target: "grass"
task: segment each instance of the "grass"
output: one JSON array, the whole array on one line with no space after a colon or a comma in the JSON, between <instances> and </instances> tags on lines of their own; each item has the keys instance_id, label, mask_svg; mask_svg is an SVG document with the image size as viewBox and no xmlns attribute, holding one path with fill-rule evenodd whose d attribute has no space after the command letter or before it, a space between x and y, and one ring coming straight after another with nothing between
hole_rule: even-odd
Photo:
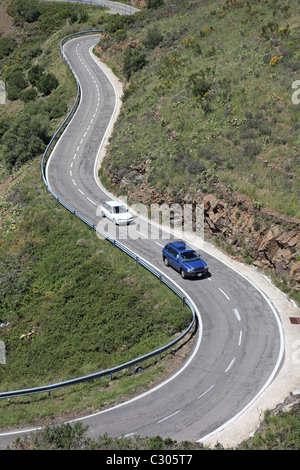
<instances>
[{"instance_id":1,"label":"grass","mask_svg":"<svg viewBox=\"0 0 300 470\"><path fill-rule=\"evenodd\" d=\"M205 2L205 9L195 0L186 2L165 0L165 9L137 16L132 28L125 26L115 31L112 17L96 7L82 6L88 14L86 21L72 23L66 9L75 9L75 5L43 3L41 18L33 24L19 24L16 48L1 61L1 67L21 67L25 73L36 59L58 76L61 85L51 96L70 106L74 98L75 84L59 53L58 44L64 36L80 29L110 27L107 46L102 42L102 54L113 70L122 78L123 47L133 39L146 44L147 65L133 73L125 91L124 106L113 136L103 176L108 185L112 174L122 177L146 159L151 162L147 180L155 189L167 191L179 200L188 193L214 191L216 182L231 186L236 191L255 196L259 203L287 215L299 216L297 201L299 197L299 127L298 108L290 103L291 85L299 70L299 20L295 0L286 6L277 1L257 1ZM0 323L10 323L0 330L0 338L7 345L7 365L0 365L1 390L14 389L67 379L117 364L153 349L172 338L190 321L190 314L164 286L157 287L157 281L103 241L99 240L81 223L59 206L45 193L39 172L39 156L10 174L1 166L1 268ZM50 399L44 394L0 401L0 427L55 421L101 409L141 392L160 380L168 373L172 358L167 356L163 361L152 360L144 364L143 375L128 369L109 380L105 378L54 392ZM266 417L273 428L257 434L251 443L243 444L249 448L296 448L298 440L298 411L283 427L275 418ZM0 108L1 123L10 126L14 119L24 108L24 103L18 100ZM152 42L158 35L148 35L154 21L162 36L155 48ZM156 449L172 443L157 438L146 444ZM50 121L49 136L57 129L62 116ZM116 446L108 437L102 439L105 445ZM280 32L288 23L290 28Z\"/></svg>"},{"instance_id":2,"label":"grass","mask_svg":"<svg viewBox=\"0 0 300 470\"><path fill-rule=\"evenodd\" d=\"M9 325L0 329L0 339L5 343L7 355L6 364L0 366L1 391L39 386L66 380L113 367L145 354L167 343L188 325L191 320L190 310L182 308L182 301L141 266L136 266L135 262L104 240L99 239L92 231L68 212L46 193L39 175L39 163L38 159L23 170L22 180L11 188L9 199L18 204L19 210L3 223L0 254L1 273L0 302L1 322ZM75 407L76 411L114 401L120 395L126 396L153 379L160 369L153 369L156 360L149 362L147 373L131 378L132 371L123 374L123 380L116 379L117 385L109 386L109 378L66 390L55 392L55 399L48 401L43 396L0 401L0 426L18 424L22 413L30 420L31 413L37 417L62 413ZM9 402L11 412L7 415L6 410ZM82 393L86 398L81 402Z\"/></svg>"},{"instance_id":3,"label":"grass","mask_svg":"<svg viewBox=\"0 0 300 470\"><path fill-rule=\"evenodd\" d=\"M190 315L178 299L165 286L160 286L155 278L105 241L101 240L45 193L41 182L37 185L39 170L37 163L29 165L27 177L12 191L10 198L18 198L20 209L13 220L7 220L3 227L7 237L1 239L1 323L10 324L0 330L0 339L5 342L7 353L7 364L0 367L2 391L36 386L69 379L115 366L151 351L167 342L190 321ZM36 407L44 414L52 409L56 400L45 403L44 397L30 398L24 400L29 405L23 410L28 418L31 406ZM64 405L59 397L56 412L62 412L82 393L80 387L78 392L58 392L58 397L63 396ZM4 414L0 420L2 427L11 418L16 425L19 413L6 414L7 400L1 400L0 408ZM11 409L22 408L23 400L9 400ZM125 379L114 393L128 393ZM111 401L111 395L104 391L102 401ZM140 378L135 378L134 383L145 382L147 373ZM21 335L33 331L33 335L21 339ZM93 389L99 394L99 380ZM103 389L106 389L108 380L104 379ZM153 380L152 371L147 375ZM85 393L89 386L82 386Z\"/></svg>"}]
</instances>

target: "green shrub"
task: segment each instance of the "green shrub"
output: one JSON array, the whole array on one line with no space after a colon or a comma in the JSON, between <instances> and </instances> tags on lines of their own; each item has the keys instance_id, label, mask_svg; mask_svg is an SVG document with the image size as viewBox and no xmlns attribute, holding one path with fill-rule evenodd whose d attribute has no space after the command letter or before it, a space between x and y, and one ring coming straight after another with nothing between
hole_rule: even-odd
<instances>
[{"instance_id":1,"label":"green shrub","mask_svg":"<svg viewBox=\"0 0 300 470\"><path fill-rule=\"evenodd\" d=\"M0 37L0 59L5 58L3 57L10 55L8 54L14 50L15 44L13 38L9 37Z\"/></svg>"},{"instance_id":2,"label":"green shrub","mask_svg":"<svg viewBox=\"0 0 300 470\"><path fill-rule=\"evenodd\" d=\"M30 89L21 91L19 95L19 98L26 103L29 101L34 100L37 98L38 94L36 89L32 88Z\"/></svg>"},{"instance_id":3,"label":"green shrub","mask_svg":"<svg viewBox=\"0 0 300 470\"><path fill-rule=\"evenodd\" d=\"M147 32L146 38L144 42L145 46L150 49L152 49L159 45L159 43L163 40L163 36L156 25L152 26Z\"/></svg>"},{"instance_id":4,"label":"green shrub","mask_svg":"<svg viewBox=\"0 0 300 470\"><path fill-rule=\"evenodd\" d=\"M146 65L147 61L146 53L143 50L140 46L137 46L137 47L133 49L129 46L125 49L123 61L123 72L127 80L129 80L133 73L141 69Z\"/></svg>"},{"instance_id":5,"label":"green shrub","mask_svg":"<svg viewBox=\"0 0 300 470\"><path fill-rule=\"evenodd\" d=\"M7 80L6 79L6 84L8 88L8 90L11 88L15 88L19 90L20 91L26 88L28 84L24 74L22 70L18 69L15 69L9 76Z\"/></svg>"},{"instance_id":6,"label":"green shrub","mask_svg":"<svg viewBox=\"0 0 300 470\"><path fill-rule=\"evenodd\" d=\"M53 73L47 73L42 76L37 85L39 91L47 96L48 95L55 89L58 87L59 83L57 79Z\"/></svg>"},{"instance_id":7,"label":"green shrub","mask_svg":"<svg viewBox=\"0 0 300 470\"><path fill-rule=\"evenodd\" d=\"M151 10L152 9L154 9L159 8L159 7L164 5L164 0L147 0L146 3L147 8Z\"/></svg>"},{"instance_id":8,"label":"green shrub","mask_svg":"<svg viewBox=\"0 0 300 470\"><path fill-rule=\"evenodd\" d=\"M28 79L33 86L37 86L38 83L42 77L45 69L38 64L30 68L28 72Z\"/></svg>"},{"instance_id":9,"label":"green shrub","mask_svg":"<svg viewBox=\"0 0 300 470\"><path fill-rule=\"evenodd\" d=\"M49 140L48 134L49 126L49 117L44 113L42 108L35 108L36 114L32 114L31 109L28 104L24 112L15 118L9 130L3 135L1 143L1 149L5 165L10 169L17 165L18 166L30 160L39 154L43 152L46 144Z\"/></svg>"},{"instance_id":10,"label":"green shrub","mask_svg":"<svg viewBox=\"0 0 300 470\"><path fill-rule=\"evenodd\" d=\"M31 23L37 20L40 15L39 2L36 0L12 0L12 1L9 8L9 12L10 12L16 17L20 17L26 22Z\"/></svg>"}]
</instances>

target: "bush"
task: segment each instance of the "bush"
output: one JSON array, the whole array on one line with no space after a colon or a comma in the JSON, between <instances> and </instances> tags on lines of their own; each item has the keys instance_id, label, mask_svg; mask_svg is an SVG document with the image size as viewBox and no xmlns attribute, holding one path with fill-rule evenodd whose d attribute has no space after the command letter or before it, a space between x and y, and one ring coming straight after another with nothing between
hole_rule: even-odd
<instances>
[{"instance_id":1,"label":"bush","mask_svg":"<svg viewBox=\"0 0 300 470\"><path fill-rule=\"evenodd\" d=\"M9 55L13 50L14 48L14 41L13 39L9 37L6 37L2 38L1 36L0 41L0 59L1 59L5 56Z\"/></svg>"},{"instance_id":2,"label":"bush","mask_svg":"<svg viewBox=\"0 0 300 470\"><path fill-rule=\"evenodd\" d=\"M38 85L38 90L42 93L46 95L49 95L52 91L58 87L59 83L57 79L54 74L50 73L46 73L48 74L43 75L41 79L39 81L37 87Z\"/></svg>"},{"instance_id":3,"label":"bush","mask_svg":"<svg viewBox=\"0 0 300 470\"><path fill-rule=\"evenodd\" d=\"M152 28L151 28L148 30L146 38L144 42L145 46L150 49L154 49L161 41L162 43L163 38L162 34L161 34L156 25Z\"/></svg>"},{"instance_id":4,"label":"bush","mask_svg":"<svg viewBox=\"0 0 300 470\"><path fill-rule=\"evenodd\" d=\"M28 79L33 86L37 86L38 82L40 81L42 77L44 72L44 68L43 68L38 64L34 66L30 68L30 69L28 72Z\"/></svg>"},{"instance_id":5,"label":"bush","mask_svg":"<svg viewBox=\"0 0 300 470\"><path fill-rule=\"evenodd\" d=\"M9 89L7 93L7 99L11 101L15 101L19 99L20 91L18 88L14 87L13 87Z\"/></svg>"},{"instance_id":6,"label":"bush","mask_svg":"<svg viewBox=\"0 0 300 470\"><path fill-rule=\"evenodd\" d=\"M19 90L20 91L26 88L28 84L24 75L22 71L18 69L13 71L10 75L6 82L9 91L9 88L15 88Z\"/></svg>"},{"instance_id":7,"label":"bush","mask_svg":"<svg viewBox=\"0 0 300 470\"><path fill-rule=\"evenodd\" d=\"M139 46L134 49L132 49L129 45L125 50L124 54L123 65L123 72L127 80L129 80L132 74L133 73L139 70L145 66L147 62L146 54Z\"/></svg>"},{"instance_id":8,"label":"bush","mask_svg":"<svg viewBox=\"0 0 300 470\"><path fill-rule=\"evenodd\" d=\"M164 1L162 0L147 0L146 4L148 9L155 9L159 7L164 5Z\"/></svg>"},{"instance_id":9,"label":"bush","mask_svg":"<svg viewBox=\"0 0 300 470\"><path fill-rule=\"evenodd\" d=\"M34 448L42 450L79 450L85 447L87 440L85 436L87 429L79 421L72 426L69 423L58 426L47 426L35 434L26 436L23 440L19 440L11 447L16 450L26 450Z\"/></svg>"},{"instance_id":10,"label":"bush","mask_svg":"<svg viewBox=\"0 0 300 470\"><path fill-rule=\"evenodd\" d=\"M21 91L19 95L19 97L22 101L26 103L29 101L35 100L36 99L38 94L36 89L32 88L30 89Z\"/></svg>"},{"instance_id":11,"label":"bush","mask_svg":"<svg viewBox=\"0 0 300 470\"><path fill-rule=\"evenodd\" d=\"M109 18L106 19L104 28L106 33L109 34L115 33L116 31L127 28L126 27L126 26L132 24L135 20L135 19L134 15L128 15L122 16L118 14L110 16L107 17Z\"/></svg>"},{"instance_id":12,"label":"bush","mask_svg":"<svg viewBox=\"0 0 300 470\"><path fill-rule=\"evenodd\" d=\"M47 142L49 141L48 133L49 123L49 117L44 113L43 109L38 109L38 107L31 109L32 105L28 104L23 113L15 118L10 129L2 136L1 149L5 165L11 170L14 166L18 166L30 160L43 151Z\"/></svg>"},{"instance_id":13,"label":"bush","mask_svg":"<svg viewBox=\"0 0 300 470\"><path fill-rule=\"evenodd\" d=\"M13 16L17 17L17 16L21 17L24 21L30 23L36 21L40 15L39 5L37 0L13 0L10 6L9 12L12 13Z\"/></svg>"}]
</instances>

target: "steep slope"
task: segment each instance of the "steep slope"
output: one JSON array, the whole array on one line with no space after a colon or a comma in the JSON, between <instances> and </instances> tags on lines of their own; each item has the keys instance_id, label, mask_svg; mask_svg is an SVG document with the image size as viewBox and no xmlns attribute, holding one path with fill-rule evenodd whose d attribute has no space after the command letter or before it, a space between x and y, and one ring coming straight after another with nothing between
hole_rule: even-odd
<instances>
[{"instance_id":1,"label":"steep slope","mask_svg":"<svg viewBox=\"0 0 300 470\"><path fill-rule=\"evenodd\" d=\"M274 274L283 288L290 292L299 293L299 193L299 106L292 99L295 84L300 72L299 39L299 9L296 1L282 2L275 0L192 1L165 0L163 6L137 15L133 25L126 25L116 21L103 37L96 50L120 75L126 82L123 111L112 138L110 148L100 174L102 181L118 194L126 194L131 201L145 203L205 203L206 237L215 239L233 254Z\"/></svg>"}]
</instances>

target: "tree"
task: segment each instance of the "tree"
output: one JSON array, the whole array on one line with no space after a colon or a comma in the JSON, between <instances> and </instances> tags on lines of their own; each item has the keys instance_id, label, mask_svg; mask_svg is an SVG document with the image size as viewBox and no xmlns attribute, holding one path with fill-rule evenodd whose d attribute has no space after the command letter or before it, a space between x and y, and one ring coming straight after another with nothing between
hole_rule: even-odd
<instances>
[{"instance_id":1,"label":"tree","mask_svg":"<svg viewBox=\"0 0 300 470\"><path fill-rule=\"evenodd\" d=\"M13 50L15 46L15 43L13 39L8 37L0 37L0 58L1 60L4 56L8 56Z\"/></svg>"},{"instance_id":2,"label":"tree","mask_svg":"<svg viewBox=\"0 0 300 470\"><path fill-rule=\"evenodd\" d=\"M52 91L58 87L59 83L57 79L53 73L48 73L44 75L43 75L41 79L39 81L37 86L39 91L45 95L49 95Z\"/></svg>"},{"instance_id":3,"label":"tree","mask_svg":"<svg viewBox=\"0 0 300 470\"><path fill-rule=\"evenodd\" d=\"M28 101L35 100L37 97L37 90L34 88L29 88L31 89L21 91L19 95L19 97L23 102L27 103Z\"/></svg>"},{"instance_id":4,"label":"tree","mask_svg":"<svg viewBox=\"0 0 300 470\"><path fill-rule=\"evenodd\" d=\"M22 71L20 70L15 70L9 77L6 82L8 88L16 87L20 91L26 88L28 84L24 75Z\"/></svg>"},{"instance_id":5,"label":"tree","mask_svg":"<svg viewBox=\"0 0 300 470\"><path fill-rule=\"evenodd\" d=\"M44 68L43 68L38 64L29 69L28 74L28 79L33 86L37 86L38 83L41 79L44 72Z\"/></svg>"},{"instance_id":6,"label":"tree","mask_svg":"<svg viewBox=\"0 0 300 470\"><path fill-rule=\"evenodd\" d=\"M10 72L11 73L5 75L6 80L7 92L7 96L8 100L15 100L19 99L20 92L26 88L28 84L26 79L23 73L20 69L15 69Z\"/></svg>"},{"instance_id":7,"label":"tree","mask_svg":"<svg viewBox=\"0 0 300 470\"><path fill-rule=\"evenodd\" d=\"M19 166L43 152L46 144L49 140L48 134L49 126L49 116L44 113L42 108L40 108L35 102L31 102L26 105L26 108L22 114L17 116L13 121L11 126L3 136L1 143L1 153L3 156L6 166L10 169L16 166Z\"/></svg>"},{"instance_id":8,"label":"tree","mask_svg":"<svg viewBox=\"0 0 300 470\"><path fill-rule=\"evenodd\" d=\"M155 9L163 5L164 5L164 0L147 0L147 8L150 9Z\"/></svg>"},{"instance_id":9,"label":"tree","mask_svg":"<svg viewBox=\"0 0 300 470\"><path fill-rule=\"evenodd\" d=\"M40 15L39 5L37 0L13 0L13 1L10 7L12 13L16 16L18 16L22 18L25 22L29 22L30 23L36 21Z\"/></svg>"}]
</instances>

